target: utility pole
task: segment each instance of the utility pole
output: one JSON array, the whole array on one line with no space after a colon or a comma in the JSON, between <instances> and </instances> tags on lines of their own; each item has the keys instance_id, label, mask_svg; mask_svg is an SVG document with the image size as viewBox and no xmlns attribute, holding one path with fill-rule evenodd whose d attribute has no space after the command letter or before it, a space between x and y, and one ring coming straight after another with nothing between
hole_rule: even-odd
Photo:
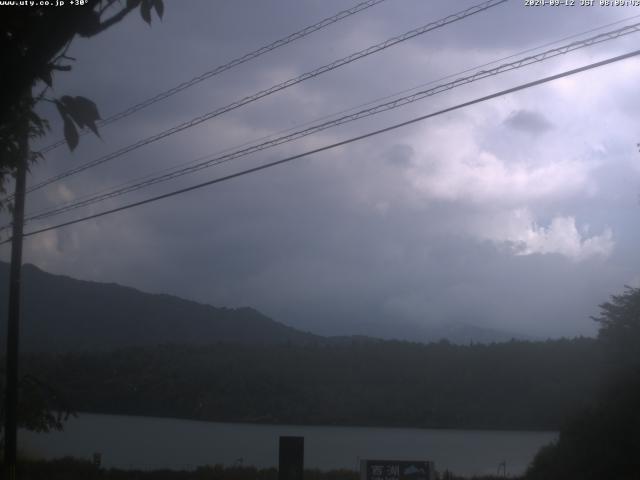
<instances>
[{"instance_id":1,"label":"utility pole","mask_svg":"<svg viewBox=\"0 0 640 480\"><path fill-rule=\"evenodd\" d=\"M6 362L6 383L4 441L4 461L8 480L16 480L17 448L17 416L18 394L18 362L21 283L22 249L27 165L29 156L28 145L28 120L21 124L25 127L19 132L20 144L20 159L16 168L11 250L8 311Z\"/></svg>"}]
</instances>

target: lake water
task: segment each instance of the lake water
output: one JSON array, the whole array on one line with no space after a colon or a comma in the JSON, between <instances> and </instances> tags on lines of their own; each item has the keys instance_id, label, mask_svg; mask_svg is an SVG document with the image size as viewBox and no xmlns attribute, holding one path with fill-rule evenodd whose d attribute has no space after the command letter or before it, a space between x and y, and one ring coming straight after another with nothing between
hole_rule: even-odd
<instances>
[{"instance_id":1,"label":"lake water","mask_svg":"<svg viewBox=\"0 0 640 480\"><path fill-rule=\"evenodd\" d=\"M282 435L305 436L305 468L358 470L359 459L433 460L438 471L446 469L465 475L495 473L500 463L506 461L508 474L522 473L539 448L555 440L558 434L551 432L453 430L359 427L267 425L220 423L158 418L89 414L83 413L68 421L63 432L40 434L20 431L19 443L26 451L47 458L72 456L89 459L94 452L101 452L104 467L151 469L191 469L201 465L218 463L232 465L242 459L242 464L260 467L276 467L278 460L278 438Z\"/></svg>"}]
</instances>

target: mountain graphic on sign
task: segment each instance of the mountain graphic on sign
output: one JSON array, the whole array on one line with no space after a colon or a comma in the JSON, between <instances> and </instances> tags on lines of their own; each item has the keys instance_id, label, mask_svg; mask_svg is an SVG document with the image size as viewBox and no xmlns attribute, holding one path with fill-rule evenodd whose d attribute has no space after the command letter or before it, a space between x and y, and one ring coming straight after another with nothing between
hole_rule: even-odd
<instances>
[{"instance_id":1,"label":"mountain graphic on sign","mask_svg":"<svg viewBox=\"0 0 640 480\"><path fill-rule=\"evenodd\" d=\"M426 478L427 474L427 472L422 468L418 468L414 465L409 466L403 469L403 476L407 477L422 478Z\"/></svg>"}]
</instances>

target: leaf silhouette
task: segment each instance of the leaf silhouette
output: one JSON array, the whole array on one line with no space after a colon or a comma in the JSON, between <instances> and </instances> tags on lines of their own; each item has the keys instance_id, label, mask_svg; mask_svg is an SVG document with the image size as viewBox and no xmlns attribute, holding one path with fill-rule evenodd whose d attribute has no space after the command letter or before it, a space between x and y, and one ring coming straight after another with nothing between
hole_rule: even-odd
<instances>
[{"instance_id":1,"label":"leaf silhouette","mask_svg":"<svg viewBox=\"0 0 640 480\"><path fill-rule=\"evenodd\" d=\"M66 112L80 128L88 127L95 134L99 136L98 130L95 122L100 119L100 116L96 104L85 97L79 96L74 97L68 96L63 96L61 100Z\"/></svg>"},{"instance_id":2,"label":"leaf silhouette","mask_svg":"<svg viewBox=\"0 0 640 480\"><path fill-rule=\"evenodd\" d=\"M140 8L140 12L142 17L144 21L150 25L151 23L151 11L152 5L150 0L142 0L141 3Z\"/></svg>"},{"instance_id":3,"label":"leaf silhouette","mask_svg":"<svg viewBox=\"0 0 640 480\"><path fill-rule=\"evenodd\" d=\"M164 5L163 0L154 0L154 6L159 18L161 19L163 18L164 10Z\"/></svg>"},{"instance_id":4,"label":"leaf silhouette","mask_svg":"<svg viewBox=\"0 0 640 480\"><path fill-rule=\"evenodd\" d=\"M79 96L75 97L68 96L64 96L54 102L63 120L64 125L63 129L66 142L72 151L77 147L79 140L79 134L76 125L81 128L86 127L90 129L99 137L99 133L95 122L100 119L98 110L94 102L84 97Z\"/></svg>"},{"instance_id":5,"label":"leaf silhouette","mask_svg":"<svg viewBox=\"0 0 640 480\"><path fill-rule=\"evenodd\" d=\"M64 124L64 133L65 139L71 151L72 151L76 148L78 144L79 138L77 130L75 126L69 117L70 116L63 116Z\"/></svg>"}]
</instances>

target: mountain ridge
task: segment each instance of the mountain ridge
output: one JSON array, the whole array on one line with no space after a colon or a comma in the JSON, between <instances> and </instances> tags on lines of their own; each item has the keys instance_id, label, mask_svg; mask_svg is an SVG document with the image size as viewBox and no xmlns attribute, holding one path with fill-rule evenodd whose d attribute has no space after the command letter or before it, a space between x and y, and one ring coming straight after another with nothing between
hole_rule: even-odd
<instances>
[{"instance_id":1,"label":"mountain ridge","mask_svg":"<svg viewBox=\"0 0 640 480\"><path fill-rule=\"evenodd\" d=\"M391 325L370 324L363 334L354 323L354 334L320 335L282 323L251 307L230 308L214 306L165 293L148 293L136 288L113 283L79 280L69 276L49 273L32 264L24 264L23 269L23 300L21 326L21 351L55 351L103 350L135 346L149 346L169 343L199 345L223 342L247 344L268 344L289 343L298 344L319 343L332 344L372 342L394 340L428 343L444 340L457 344L502 342L514 339L527 340L531 339L501 331L458 322L452 324L432 325L405 324L396 322ZM3 349L6 329L6 294L0 294L0 342ZM0 262L0 292L7 292L9 268L8 263Z\"/></svg>"},{"instance_id":2,"label":"mountain ridge","mask_svg":"<svg viewBox=\"0 0 640 480\"><path fill-rule=\"evenodd\" d=\"M241 343L306 343L320 341L323 337L299 330L276 321L250 307L234 308L216 307L167 294L146 293L134 288L112 283L91 282L46 272L30 263L23 266L23 294L21 328L21 349L28 351L46 351L101 350L132 346L147 346L168 343L180 343L198 345L220 342ZM0 295L0 337L4 337L6 329L6 295ZM8 291L8 264L0 262L0 291Z\"/></svg>"}]
</instances>

